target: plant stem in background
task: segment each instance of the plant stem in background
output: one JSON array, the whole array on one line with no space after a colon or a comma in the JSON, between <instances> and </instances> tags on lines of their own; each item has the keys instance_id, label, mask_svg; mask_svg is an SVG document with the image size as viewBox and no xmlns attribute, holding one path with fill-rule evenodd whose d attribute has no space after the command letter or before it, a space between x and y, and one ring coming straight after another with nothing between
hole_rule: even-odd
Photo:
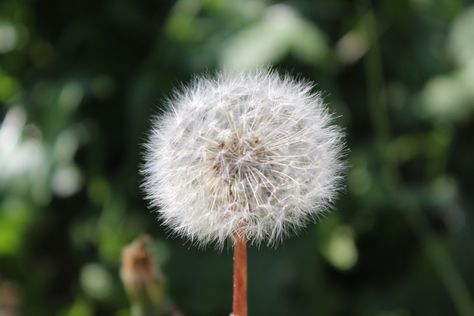
<instances>
[{"instance_id":1,"label":"plant stem in background","mask_svg":"<svg viewBox=\"0 0 474 316\"><path fill-rule=\"evenodd\" d=\"M247 253L246 242L245 237L238 237L235 244L234 249L234 259L233 292L233 316L247 316L248 312L247 303Z\"/></svg>"},{"instance_id":2,"label":"plant stem in background","mask_svg":"<svg viewBox=\"0 0 474 316\"><path fill-rule=\"evenodd\" d=\"M359 14L365 23L370 48L365 60L365 70L367 79L369 108L377 146L381 160L383 163L382 172L389 198L398 203L408 223L419 239L420 245L435 269L449 294L458 313L464 316L474 315L474 304L470 292L452 259L447 248L433 230L420 207L418 202L408 194L399 194L404 192L397 167L387 156L385 148L392 139L390 128L390 122L383 76L383 62L380 50L378 36L380 27L369 1L360 1L365 5L359 6ZM396 197L393 192L400 192ZM363 11L363 7L367 7L366 11Z\"/></svg>"}]
</instances>

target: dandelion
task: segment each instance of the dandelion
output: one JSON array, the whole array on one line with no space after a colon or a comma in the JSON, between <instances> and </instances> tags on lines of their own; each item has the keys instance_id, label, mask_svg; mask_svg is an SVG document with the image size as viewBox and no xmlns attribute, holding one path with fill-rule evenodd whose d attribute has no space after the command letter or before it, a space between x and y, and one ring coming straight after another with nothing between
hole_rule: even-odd
<instances>
[{"instance_id":1,"label":"dandelion","mask_svg":"<svg viewBox=\"0 0 474 316\"><path fill-rule=\"evenodd\" d=\"M146 148L145 179L144 187L151 205L159 209L159 214L165 224L177 235L185 236L200 245L214 244L221 248L228 239L234 243L234 276L241 273L246 279L246 265L237 264L237 259L247 258L245 243L275 245L291 233L311 222L328 210L338 193L343 175L344 165L342 161L343 145L343 133L333 122L333 118L325 106L319 93L312 92L313 84L273 72L262 70L237 74L221 74L214 78L199 78L176 94L168 103L170 110L156 120ZM245 315L235 311L234 305L234 315Z\"/></svg>"}]
</instances>

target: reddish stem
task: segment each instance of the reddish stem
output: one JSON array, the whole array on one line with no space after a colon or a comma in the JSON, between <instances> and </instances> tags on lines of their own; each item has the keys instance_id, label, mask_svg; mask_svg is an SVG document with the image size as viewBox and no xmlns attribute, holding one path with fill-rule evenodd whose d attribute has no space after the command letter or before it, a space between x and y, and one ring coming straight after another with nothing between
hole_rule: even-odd
<instances>
[{"instance_id":1,"label":"reddish stem","mask_svg":"<svg viewBox=\"0 0 474 316\"><path fill-rule=\"evenodd\" d=\"M239 237L236 241L234 248L234 257L233 296L233 312L232 316L248 316L247 307L247 253L246 242L245 237Z\"/></svg>"}]
</instances>

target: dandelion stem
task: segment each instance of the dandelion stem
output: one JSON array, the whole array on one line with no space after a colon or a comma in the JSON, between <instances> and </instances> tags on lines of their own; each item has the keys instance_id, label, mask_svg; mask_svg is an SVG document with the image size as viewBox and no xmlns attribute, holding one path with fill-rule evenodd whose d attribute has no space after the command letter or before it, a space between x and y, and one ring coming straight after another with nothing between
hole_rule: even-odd
<instances>
[{"instance_id":1,"label":"dandelion stem","mask_svg":"<svg viewBox=\"0 0 474 316\"><path fill-rule=\"evenodd\" d=\"M247 316L247 253L246 242L245 237L237 237L237 239L234 248L234 257L233 294L233 316Z\"/></svg>"}]
</instances>

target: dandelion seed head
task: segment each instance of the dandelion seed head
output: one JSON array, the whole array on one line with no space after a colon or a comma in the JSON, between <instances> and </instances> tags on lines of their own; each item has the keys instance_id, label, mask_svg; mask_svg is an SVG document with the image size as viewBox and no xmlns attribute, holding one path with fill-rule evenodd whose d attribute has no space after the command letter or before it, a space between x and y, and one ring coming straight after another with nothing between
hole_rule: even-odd
<instances>
[{"instance_id":1,"label":"dandelion seed head","mask_svg":"<svg viewBox=\"0 0 474 316\"><path fill-rule=\"evenodd\" d=\"M219 247L238 234L255 244L276 244L289 234L304 226L328 210L336 197L341 186L344 167L342 156L344 148L342 130L337 127L318 93L314 93L312 84L273 72L263 70L236 74L221 74L214 78L199 78L176 94L168 103L169 111L156 119L146 149L144 171L144 188L151 205L157 209L163 222L176 234L188 237L192 241L202 245L214 243Z\"/></svg>"}]
</instances>

